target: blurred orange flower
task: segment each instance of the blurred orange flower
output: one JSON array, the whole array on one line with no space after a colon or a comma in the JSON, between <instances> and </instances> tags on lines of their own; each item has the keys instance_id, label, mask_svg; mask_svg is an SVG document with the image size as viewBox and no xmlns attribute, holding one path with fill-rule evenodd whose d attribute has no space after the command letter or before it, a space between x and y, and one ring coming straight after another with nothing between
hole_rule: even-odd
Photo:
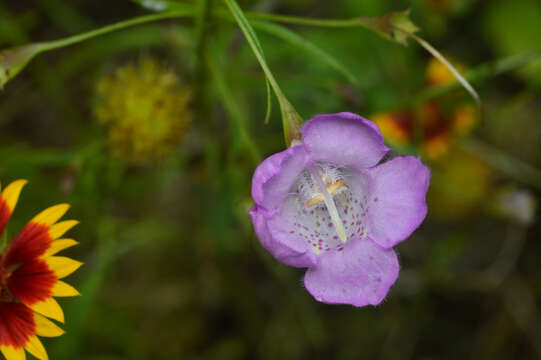
<instances>
[{"instance_id":1,"label":"blurred orange flower","mask_svg":"<svg viewBox=\"0 0 541 360\"><path fill-rule=\"evenodd\" d=\"M469 103L453 101L449 102L445 99L436 101L428 101L414 107L402 110L382 112L372 115L371 119L377 124L387 141L393 146L399 148L416 144L421 154L430 160L436 160L448 152L455 138L461 136L465 136L471 133L477 122L477 115L474 106ZM428 64L426 70L427 83L431 85L437 85L455 81L453 74L442 64L437 59L431 59ZM465 67L459 63L452 63L461 72Z\"/></svg>"}]
</instances>

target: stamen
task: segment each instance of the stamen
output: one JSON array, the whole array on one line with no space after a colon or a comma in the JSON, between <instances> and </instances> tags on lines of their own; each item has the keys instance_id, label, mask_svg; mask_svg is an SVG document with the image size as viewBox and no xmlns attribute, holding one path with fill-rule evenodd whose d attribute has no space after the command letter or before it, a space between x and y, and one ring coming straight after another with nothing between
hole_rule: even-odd
<instances>
[{"instance_id":1,"label":"stamen","mask_svg":"<svg viewBox=\"0 0 541 360\"><path fill-rule=\"evenodd\" d=\"M309 167L309 171L315 184L319 189L320 195L321 195L329 213L332 222L340 239L345 244L347 240L347 238L344 227L337 210L336 206L332 197L318 170L315 166Z\"/></svg>"},{"instance_id":2,"label":"stamen","mask_svg":"<svg viewBox=\"0 0 541 360\"><path fill-rule=\"evenodd\" d=\"M328 184L326 186L327 190L329 194L333 195L339 190L343 189L347 187L347 183L343 180L338 180L337 182ZM305 208L308 209L322 202L324 202L324 198L322 194L317 194L317 195L313 197L305 202Z\"/></svg>"}]
</instances>

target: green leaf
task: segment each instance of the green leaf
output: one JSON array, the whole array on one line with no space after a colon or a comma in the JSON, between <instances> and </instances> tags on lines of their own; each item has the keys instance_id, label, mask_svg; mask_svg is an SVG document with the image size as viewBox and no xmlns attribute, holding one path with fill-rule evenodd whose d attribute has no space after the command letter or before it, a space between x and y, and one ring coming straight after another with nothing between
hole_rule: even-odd
<instances>
[{"instance_id":1,"label":"green leaf","mask_svg":"<svg viewBox=\"0 0 541 360\"><path fill-rule=\"evenodd\" d=\"M353 83L358 83L358 79L342 64L336 59L312 43L284 27L269 22L261 21L253 21L253 26L261 30L278 37L309 52L321 61L327 64L344 75L347 79ZM270 118L272 109L271 88L274 89L280 103L282 117L286 139L286 143L289 144L293 136L296 136L298 130L302 125L303 121L290 103L285 99L281 91L276 92L277 84L273 85L271 81L272 73L270 78L265 68L267 63L261 65L265 73L267 96L267 109L264 122L267 124ZM236 2L234 1L225 1L249 42L260 63L265 61L265 57L263 49L250 23ZM193 11L193 6L183 3L173 2L166 0L131 0L150 10L155 11ZM218 10L216 13L226 19L230 20L230 15Z\"/></svg>"},{"instance_id":2,"label":"green leaf","mask_svg":"<svg viewBox=\"0 0 541 360\"><path fill-rule=\"evenodd\" d=\"M237 23L241 29L254 53L264 72L267 79L279 102L282 116L283 127L286 144L290 146L292 141L300 136L298 131L302 125L303 121L295 109L287 99L279 86L266 62L263 51L256 34L235 0L224 0L234 17Z\"/></svg>"},{"instance_id":3,"label":"green leaf","mask_svg":"<svg viewBox=\"0 0 541 360\"><path fill-rule=\"evenodd\" d=\"M265 58L263 49L258 39L256 34L247 19L246 19L239 6L233 0L233 6L238 15L233 15L241 21L243 25L239 24L243 30L248 32L259 52L261 57L265 62ZM272 110L271 85L269 81L269 78L266 74L265 78L267 95L267 107L264 121L266 125L269 121Z\"/></svg>"},{"instance_id":4,"label":"green leaf","mask_svg":"<svg viewBox=\"0 0 541 360\"><path fill-rule=\"evenodd\" d=\"M352 84L358 84L358 79L341 63L333 56L306 39L298 35L294 32L282 26L265 21L259 21L252 21L253 26L258 29L280 38L299 48L304 50L314 56L314 58L328 65L345 76Z\"/></svg>"},{"instance_id":5,"label":"green leaf","mask_svg":"<svg viewBox=\"0 0 541 360\"><path fill-rule=\"evenodd\" d=\"M267 97L266 95L267 101L266 112L264 122L264 124L268 124L270 120L270 118L272 111L272 100L271 89L270 84L268 80L266 80L266 89Z\"/></svg>"}]
</instances>

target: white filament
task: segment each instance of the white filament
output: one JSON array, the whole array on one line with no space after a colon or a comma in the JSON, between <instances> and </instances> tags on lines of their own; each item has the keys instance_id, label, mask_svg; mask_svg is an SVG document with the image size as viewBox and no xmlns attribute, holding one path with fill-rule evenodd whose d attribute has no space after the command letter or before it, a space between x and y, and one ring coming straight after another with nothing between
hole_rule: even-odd
<instances>
[{"instance_id":1,"label":"white filament","mask_svg":"<svg viewBox=\"0 0 541 360\"><path fill-rule=\"evenodd\" d=\"M346 233L341 219L340 217L333 198L328 191L325 183L321 176L326 174L320 174L318 169L315 165L309 168L310 175L315 184L319 189L319 191L323 197L326 206L329 213L329 215L338 235L338 236L343 243L346 243L347 239Z\"/></svg>"}]
</instances>

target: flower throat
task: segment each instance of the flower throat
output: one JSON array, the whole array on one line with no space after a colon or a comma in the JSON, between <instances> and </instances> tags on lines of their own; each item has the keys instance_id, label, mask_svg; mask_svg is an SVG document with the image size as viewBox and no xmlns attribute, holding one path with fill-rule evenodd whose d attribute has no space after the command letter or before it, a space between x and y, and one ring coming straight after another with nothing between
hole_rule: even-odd
<instances>
[{"instance_id":1,"label":"flower throat","mask_svg":"<svg viewBox=\"0 0 541 360\"><path fill-rule=\"evenodd\" d=\"M326 207L332 222L342 243L347 243L347 236L341 219L334 200L334 196L342 192L347 189L347 184L343 177L339 168L330 164L317 164L308 168L301 174L300 178L299 191L303 195L305 200L304 205L305 209L311 209L323 202Z\"/></svg>"}]
</instances>

